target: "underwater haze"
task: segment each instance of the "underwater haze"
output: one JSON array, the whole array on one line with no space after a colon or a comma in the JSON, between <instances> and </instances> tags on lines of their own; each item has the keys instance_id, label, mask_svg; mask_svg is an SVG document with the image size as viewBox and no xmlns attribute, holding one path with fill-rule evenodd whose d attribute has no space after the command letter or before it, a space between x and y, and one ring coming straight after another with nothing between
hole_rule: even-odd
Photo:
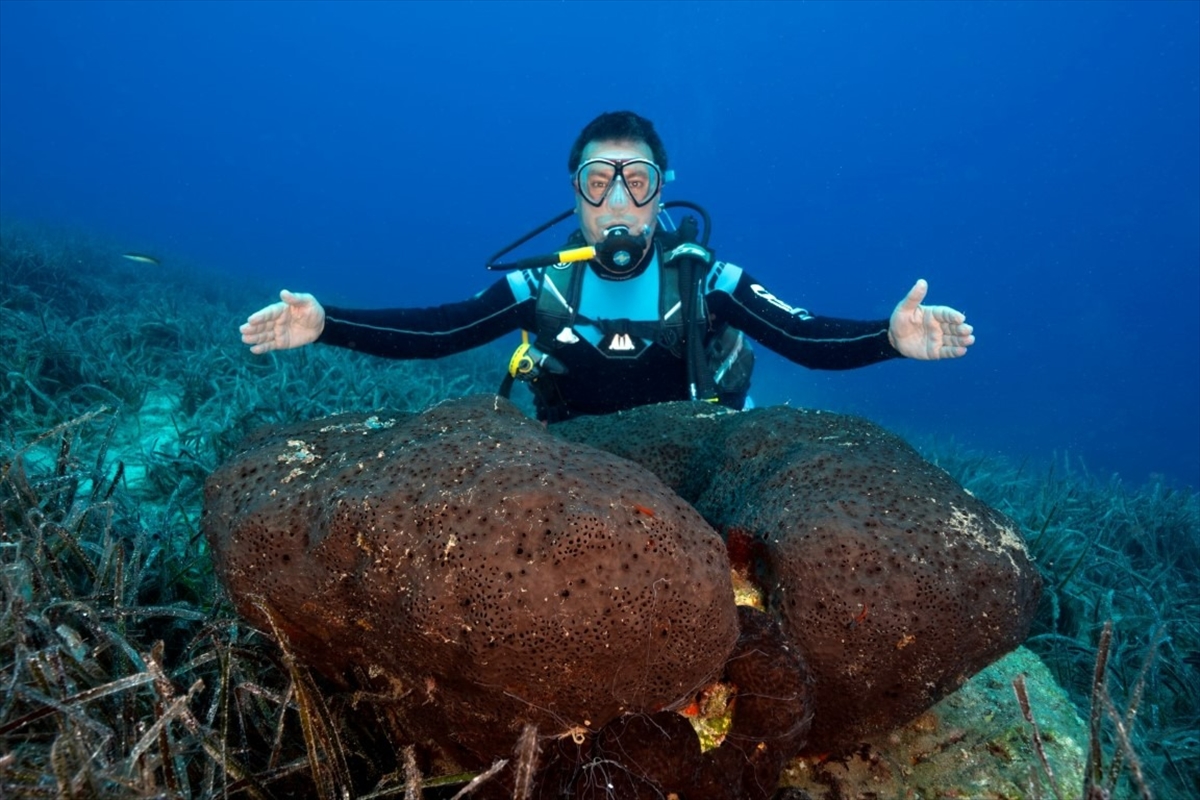
<instances>
[{"instance_id":1,"label":"underwater haze","mask_svg":"<svg viewBox=\"0 0 1200 800\"><path fill-rule=\"evenodd\" d=\"M762 354L752 393L759 404L787 403L864 415L912 439L944 440L1038 464L1054 460L1138 484L1155 475L1194 491L1200 478L1200 2L869 3L729 2L0 2L0 216L82 227L162 257L140 273L146 287L183 262L203 266L215 280L250 277L265 288L244 300L246 315L272 300L279 287L312 292L325 303L377 307L460 301L497 278L482 268L488 255L572 204L566 153L579 130L601 111L630 109L655 120L677 175L665 199L689 199L710 210L716 254L743 266L781 299L821 315L883 318L919 277L930 281L929 302L964 310L979 339L965 359L936 363L891 362L851 372L813 372ZM242 318L213 320L237 349ZM562 228L539 245L549 251L569 232Z\"/></svg>"}]
</instances>

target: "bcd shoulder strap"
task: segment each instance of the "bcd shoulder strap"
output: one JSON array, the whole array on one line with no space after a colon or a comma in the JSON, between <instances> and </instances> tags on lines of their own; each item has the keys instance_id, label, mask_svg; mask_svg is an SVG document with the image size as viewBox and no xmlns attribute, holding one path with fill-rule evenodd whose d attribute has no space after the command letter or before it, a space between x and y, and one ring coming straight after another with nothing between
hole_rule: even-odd
<instances>
[{"instance_id":1,"label":"bcd shoulder strap","mask_svg":"<svg viewBox=\"0 0 1200 800\"><path fill-rule=\"evenodd\" d=\"M572 327L576 323L585 263L575 262L562 267L554 266L544 268L538 290L536 304L537 329L535 341L539 347L552 348L558 345L557 337L564 329Z\"/></svg>"}]
</instances>

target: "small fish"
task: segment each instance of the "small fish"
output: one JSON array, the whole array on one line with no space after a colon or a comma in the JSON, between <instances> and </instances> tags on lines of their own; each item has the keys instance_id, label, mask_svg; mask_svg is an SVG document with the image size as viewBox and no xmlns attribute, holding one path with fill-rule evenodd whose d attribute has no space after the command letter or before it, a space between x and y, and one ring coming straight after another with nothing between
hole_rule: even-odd
<instances>
[{"instance_id":1,"label":"small fish","mask_svg":"<svg viewBox=\"0 0 1200 800\"><path fill-rule=\"evenodd\" d=\"M157 259L148 255L132 252L122 254L122 257L129 260L149 265L160 266L161 262Z\"/></svg>"}]
</instances>

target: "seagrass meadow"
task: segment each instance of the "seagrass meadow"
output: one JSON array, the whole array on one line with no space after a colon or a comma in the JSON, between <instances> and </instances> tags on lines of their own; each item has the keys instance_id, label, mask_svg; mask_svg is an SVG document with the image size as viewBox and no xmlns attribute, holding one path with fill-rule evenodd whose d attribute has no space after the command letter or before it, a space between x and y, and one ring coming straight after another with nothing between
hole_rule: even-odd
<instances>
[{"instance_id":1,"label":"seagrass meadow","mask_svg":"<svg viewBox=\"0 0 1200 800\"><path fill-rule=\"evenodd\" d=\"M222 798L531 796L528 784L497 790L490 771L457 775L419 765L410 743L396 737L386 706L363 694L335 691L297 661L285 640L240 621L216 582L199 524L204 480L253 429L347 412L421 410L445 398L496 390L505 355L488 349L441 361L389 362L319 346L263 358L251 356L236 338L236 325L272 291L170 262L152 265L121 258L120 248L76 232L8 221L0 225L0 773L0 797ZM927 782L910 797L1188 798L1200 793L1200 496L1154 481L1135 487L1093 474L1068 454L1034 454L1022 464L933 440L913 443L966 488L1020 524L1045 581L1041 609L1026 647L1071 700L1086 732L1074 765L1048 758L1056 734L1020 678L1003 678L992 709L1021 723L1021 743L990 747L1022 777L1017 789L966 794ZM538 747L531 732L511 755L527 774L536 770ZM793 800L823 796L796 783L779 794ZM865 787L841 789L841 797L888 797Z\"/></svg>"}]
</instances>

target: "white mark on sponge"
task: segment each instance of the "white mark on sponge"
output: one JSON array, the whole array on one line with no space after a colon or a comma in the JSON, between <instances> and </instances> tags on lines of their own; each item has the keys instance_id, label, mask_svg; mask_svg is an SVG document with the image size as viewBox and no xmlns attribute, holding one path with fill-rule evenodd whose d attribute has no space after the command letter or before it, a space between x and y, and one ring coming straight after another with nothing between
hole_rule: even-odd
<instances>
[{"instance_id":1,"label":"white mark on sponge","mask_svg":"<svg viewBox=\"0 0 1200 800\"><path fill-rule=\"evenodd\" d=\"M951 505L951 529L961 534L985 550L1008 558L1014 569L1018 569L1012 551L1026 553L1025 545L1022 539L1011 526L992 524L981 520L979 516ZM999 534L998 539L987 529L991 528Z\"/></svg>"}]
</instances>

